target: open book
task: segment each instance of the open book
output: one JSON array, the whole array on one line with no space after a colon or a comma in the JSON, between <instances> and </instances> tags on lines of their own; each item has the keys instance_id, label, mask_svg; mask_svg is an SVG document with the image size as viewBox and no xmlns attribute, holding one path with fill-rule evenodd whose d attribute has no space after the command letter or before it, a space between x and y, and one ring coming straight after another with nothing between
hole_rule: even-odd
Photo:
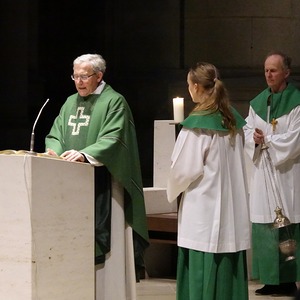
<instances>
[{"instance_id":1,"label":"open book","mask_svg":"<svg viewBox=\"0 0 300 300\"><path fill-rule=\"evenodd\" d=\"M16 150L9 149L5 150L0 150L0 155L22 155L31 154L30 151L26 150ZM46 153L36 153L36 156L43 157L58 159L62 159L61 157L57 156L50 155Z\"/></svg>"}]
</instances>

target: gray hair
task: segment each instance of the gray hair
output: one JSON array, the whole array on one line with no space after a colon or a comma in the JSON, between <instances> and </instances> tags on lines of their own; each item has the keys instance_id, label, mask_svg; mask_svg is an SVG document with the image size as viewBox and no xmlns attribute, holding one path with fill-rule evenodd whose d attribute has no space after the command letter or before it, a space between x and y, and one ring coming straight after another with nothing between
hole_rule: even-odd
<instances>
[{"instance_id":1,"label":"gray hair","mask_svg":"<svg viewBox=\"0 0 300 300\"><path fill-rule=\"evenodd\" d=\"M106 67L106 62L101 55L97 54L85 54L78 57L73 61L73 65L75 65L83 63L87 63L91 65L93 69L94 72L100 72L105 73Z\"/></svg>"}]
</instances>

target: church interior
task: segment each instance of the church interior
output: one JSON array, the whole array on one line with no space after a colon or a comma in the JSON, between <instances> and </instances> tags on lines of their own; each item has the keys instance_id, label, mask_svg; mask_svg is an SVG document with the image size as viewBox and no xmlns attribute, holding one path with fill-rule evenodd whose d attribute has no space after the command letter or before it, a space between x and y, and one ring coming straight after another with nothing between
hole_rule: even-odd
<instances>
[{"instance_id":1,"label":"church interior","mask_svg":"<svg viewBox=\"0 0 300 300\"><path fill-rule=\"evenodd\" d=\"M292 57L292 69L291 80L300 87L300 2L296 0L277 1L209 0L197 0L123 1L119 0L53 1L31 0L15 2L7 0L1 0L0 7L1 80L0 96L2 105L0 112L0 149L29 150L32 127L40 109L46 100L50 99L35 127L35 151L43 153L45 137L66 98L76 92L71 78L73 58L85 53L99 53L107 60L107 71L103 79L125 97L131 108L135 122L141 165L143 182L149 214L158 213L176 213L176 207L167 205L164 193L165 170L160 170L168 163L166 153L159 152L166 137L154 135L164 132L175 138L174 127L168 125L173 119L172 98L184 97L184 113L187 117L193 106L187 87L186 77L189 68L198 61L210 62L217 66L229 92L232 105L246 118L250 100L265 88L263 65L264 58L270 50L280 50ZM168 300L175 299L176 242L173 238L175 232L167 229L166 238L154 238L145 255L146 264L144 276L137 285L137 300ZM249 280L250 299L256 299L254 291L260 283ZM270 296L259 296L261 300L274 299ZM170 140L168 146L172 147L174 140ZM283 300L292 299L287 297L277 298Z\"/></svg>"}]
</instances>

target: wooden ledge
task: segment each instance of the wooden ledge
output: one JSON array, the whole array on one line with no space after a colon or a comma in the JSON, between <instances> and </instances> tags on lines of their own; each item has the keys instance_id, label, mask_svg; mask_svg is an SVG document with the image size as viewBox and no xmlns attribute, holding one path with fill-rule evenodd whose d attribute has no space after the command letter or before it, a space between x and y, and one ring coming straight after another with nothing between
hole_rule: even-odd
<instances>
[{"instance_id":1,"label":"wooden ledge","mask_svg":"<svg viewBox=\"0 0 300 300\"><path fill-rule=\"evenodd\" d=\"M165 243L176 244L177 242L177 212L173 213L169 213L149 214L147 216L147 222L149 233L150 241L154 243Z\"/></svg>"},{"instance_id":2,"label":"wooden ledge","mask_svg":"<svg viewBox=\"0 0 300 300\"><path fill-rule=\"evenodd\" d=\"M177 213L162 213L158 214L148 214L147 216L148 230L151 231L172 232L177 233Z\"/></svg>"}]
</instances>

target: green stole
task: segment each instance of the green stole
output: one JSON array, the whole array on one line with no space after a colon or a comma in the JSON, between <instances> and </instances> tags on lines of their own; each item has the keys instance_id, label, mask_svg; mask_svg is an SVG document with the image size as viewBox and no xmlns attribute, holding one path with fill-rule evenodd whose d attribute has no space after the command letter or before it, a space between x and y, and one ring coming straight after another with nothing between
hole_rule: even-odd
<instances>
[{"instance_id":1,"label":"green stole","mask_svg":"<svg viewBox=\"0 0 300 300\"><path fill-rule=\"evenodd\" d=\"M269 121L274 120L288 113L297 106L300 105L300 92L297 87L295 87L292 83L288 83L286 88L282 91L277 93L272 93L269 87L263 91L253 99L250 103L251 106L257 115L262 119L267 122L267 111L268 101L270 104L270 112Z\"/></svg>"},{"instance_id":2,"label":"green stole","mask_svg":"<svg viewBox=\"0 0 300 300\"><path fill-rule=\"evenodd\" d=\"M182 122L181 123L182 126L190 129L197 128L213 130L224 131L228 131L228 129L227 128L223 126L223 117L220 111L213 112L209 111L194 111ZM246 123L243 117L232 107L231 106L231 110L235 118L236 122L236 128L239 129L243 127Z\"/></svg>"}]
</instances>

